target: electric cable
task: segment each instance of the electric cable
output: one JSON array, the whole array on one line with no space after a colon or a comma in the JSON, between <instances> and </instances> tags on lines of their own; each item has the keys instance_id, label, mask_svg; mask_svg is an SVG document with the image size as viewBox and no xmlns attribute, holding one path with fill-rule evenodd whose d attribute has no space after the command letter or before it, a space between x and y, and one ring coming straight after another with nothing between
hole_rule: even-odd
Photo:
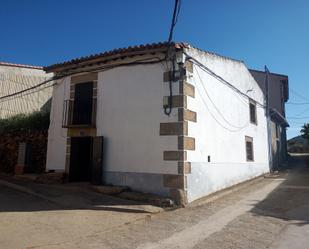
<instances>
[{"instance_id":1,"label":"electric cable","mask_svg":"<svg viewBox=\"0 0 309 249\"><path fill-rule=\"evenodd\" d=\"M200 62L196 59L192 57L185 52L184 52L188 57L187 56L187 60L190 60L198 66L204 71L208 73L208 74L212 76L222 83L226 85L237 93L241 96L251 99L252 98L248 95L244 93L237 88L231 83L226 80L220 76L218 75L202 63ZM265 108L265 105L262 104L257 101L254 102L259 106L263 108Z\"/></svg>"},{"instance_id":2,"label":"electric cable","mask_svg":"<svg viewBox=\"0 0 309 249\"><path fill-rule=\"evenodd\" d=\"M294 102L289 102L285 104L292 105L309 105L309 102L298 102L300 103Z\"/></svg>"},{"instance_id":3,"label":"electric cable","mask_svg":"<svg viewBox=\"0 0 309 249\"><path fill-rule=\"evenodd\" d=\"M305 116L307 117L288 117L288 119L309 119L309 116Z\"/></svg>"},{"instance_id":4,"label":"electric cable","mask_svg":"<svg viewBox=\"0 0 309 249\"><path fill-rule=\"evenodd\" d=\"M197 91L204 105L207 109L212 117L220 126L226 130L230 131L231 132L238 132L244 129L246 127L239 129L231 129L227 127L218 120L212 112L210 108L208 106L206 102L206 101L201 93L201 91L200 91L198 86L196 85L198 84L195 84Z\"/></svg>"},{"instance_id":5,"label":"electric cable","mask_svg":"<svg viewBox=\"0 0 309 249\"><path fill-rule=\"evenodd\" d=\"M223 128L231 132L238 132L242 130L243 128L242 129L238 129L234 130L227 127L222 124L215 116L211 111L203 97L198 88L197 86L198 94L200 95L201 99L205 106L208 110L213 119Z\"/></svg>"},{"instance_id":6,"label":"electric cable","mask_svg":"<svg viewBox=\"0 0 309 249\"><path fill-rule=\"evenodd\" d=\"M25 96L29 95L42 91L46 89L54 86L55 84L55 83L48 86L43 87L31 92L27 92L23 94L21 93L20 95L22 96L15 95L11 97L7 97L7 99L3 99L1 100L0 98L0 103L7 102L5 101L10 101L16 99L21 98Z\"/></svg>"},{"instance_id":7,"label":"electric cable","mask_svg":"<svg viewBox=\"0 0 309 249\"><path fill-rule=\"evenodd\" d=\"M166 60L166 56L165 59L161 59L155 60L151 59L150 61L144 60L137 60L133 62L125 63L116 65L106 66L92 70L82 70L58 76L55 76L36 85L26 89L10 94L4 96L0 96L0 100L2 100L8 98L25 93L25 92L30 91L48 83L55 80L61 79L61 78L80 73L87 72L95 72L102 71L102 69L111 69L116 67L125 66L129 66L141 64L151 64L155 63L162 62ZM173 36L174 29L177 23L181 7L181 0L175 0L175 2L172 20L168 41L168 46L166 54L167 56L169 52L169 48L172 43L171 43ZM170 115L172 107L172 80L174 77L175 72L174 57L172 60L172 69L173 67L172 73L172 77L170 77L169 88L170 92L169 103L169 111L167 111L165 107L165 113L169 115Z\"/></svg>"},{"instance_id":8,"label":"electric cable","mask_svg":"<svg viewBox=\"0 0 309 249\"><path fill-rule=\"evenodd\" d=\"M248 126L249 122L242 126L237 126L231 123L226 119L219 109L215 104L211 98L209 94L204 85L204 83L201 78L198 72L198 70L195 70L197 73L199 79L204 90L204 91L206 94L208 98L218 113L225 122L234 128L241 129L242 129Z\"/></svg>"},{"instance_id":9,"label":"electric cable","mask_svg":"<svg viewBox=\"0 0 309 249\"><path fill-rule=\"evenodd\" d=\"M291 93L292 93L296 96L297 96L302 99L306 101L309 101L309 98L306 97L296 91L290 87L289 89Z\"/></svg>"},{"instance_id":10,"label":"electric cable","mask_svg":"<svg viewBox=\"0 0 309 249\"><path fill-rule=\"evenodd\" d=\"M177 23L179 14L180 12L181 5L181 1L179 0L175 0L174 8L173 13L172 20L169 33L168 39L168 43L172 43L171 42L173 38L173 35L174 29Z\"/></svg>"},{"instance_id":11,"label":"electric cable","mask_svg":"<svg viewBox=\"0 0 309 249\"><path fill-rule=\"evenodd\" d=\"M295 115L297 116L296 117L300 116L304 114L308 111L309 111L309 108L307 108L305 109L299 113Z\"/></svg>"},{"instance_id":12,"label":"electric cable","mask_svg":"<svg viewBox=\"0 0 309 249\"><path fill-rule=\"evenodd\" d=\"M11 94L0 96L0 101L14 96L19 95L32 90L56 80L81 73L89 72L87 73L94 72L98 72L100 71L112 69L118 67L127 66L131 66L143 64L153 64L164 61L164 59L159 58L155 57L156 60L150 59L152 60L145 60L145 59L133 61L133 62L119 64L100 67L93 70L81 70L70 73L66 73L62 75L52 77L36 85Z\"/></svg>"},{"instance_id":13,"label":"electric cable","mask_svg":"<svg viewBox=\"0 0 309 249\"><path fill-rule=\"evenodd\" d=\"M173 93L172 84L175 77L175 62L176 60L175 55L176 57L175 53L172 58L169 59L172 42L174 29L177 23L179 14L180 12L181 5L181 1L179 0L175 0L174 8L173 13L171 25L168 38L168 45L165 58L167 64L170 59L171 65L172 63L172 68L169 72L169 91L168 104L164 106L164 113L168 116L171 114L173 106L173 101L172 96L173 98Z\"/></svg>"}]
</instances>

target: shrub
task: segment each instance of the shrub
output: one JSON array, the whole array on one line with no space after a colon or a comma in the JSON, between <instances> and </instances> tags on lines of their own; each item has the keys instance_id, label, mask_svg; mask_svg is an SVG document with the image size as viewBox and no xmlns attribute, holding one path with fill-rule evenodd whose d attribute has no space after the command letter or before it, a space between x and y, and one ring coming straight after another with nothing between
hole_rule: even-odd
<instances>
[{"instance_id":1,"label":"shrub","mask_svg":"<svg viewBox=\"0 0 309 249\"><path fill-rule=\"evenodd\" d=\"M0 133L11 131L36 130L46 130L48 129L50 120L49 119L49 112L39 111L29 114L20 114L4 119L0 119Z\"/></svg>"}]
</instances>

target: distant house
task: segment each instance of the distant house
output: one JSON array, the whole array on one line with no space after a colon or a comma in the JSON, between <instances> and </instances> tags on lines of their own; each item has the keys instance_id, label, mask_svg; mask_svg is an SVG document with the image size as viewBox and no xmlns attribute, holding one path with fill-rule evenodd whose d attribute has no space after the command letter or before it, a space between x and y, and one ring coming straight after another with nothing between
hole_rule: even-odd
<instances>
[{"instance_id":1,"label":"distant house","mask_svg":"<svg viewBox=\"0 0 309 249\"><path fill-rule=\"evenodd\" d=\"M285 110L285 104L288 100L289 96L288 76L280 74L273 73L269 73L268 80L268 92L267 94L266 79L266 73L261 71L253 70L249 70L263 91L265 95L269 94L269 99L270 117L271 121L270 130L272 158L272 169L274 170L278 169L286 162L287 158L287 142L286 129L289 125L286 119Z\"/></svg>"},{"instance_id":2,"label":"distant house","mask_svg":"<svg viewBox=\"0 0 309 249\"><path fill-rule=\"evenodd\" d=\"M132 189L171 197L180 203L186 203L225 188L268 172L269 166L266 118L264 104L264 93L243 62L200 50L184 43L159 43L114 50L53 65L43 68L48 73L54 73L58 79L53 89L52 108L48 142L47 171L67 172L69 181L88 181L98 183L128 186Z\"/></svg>"},{"instance_id":3,"label":"distant house","mask_svg":"<svg viewBox=\"0 0 309 249\"><path fill-rule=\"evenodd\" d=\"M0 96L6 96L13 93L32 87L46 80L51 77L51 74L49 75L44 72L42 67L9 63L4 62L0 62ZM27 93L4 100L0 100L0 118L6 118L18 114L24 113L29 113L40 110L42 108L48 108L48 101L50 100L52 93L52 89L50 86L49 88L41 89L30 94L29 90Z\"/></svg>"}]
</instances>

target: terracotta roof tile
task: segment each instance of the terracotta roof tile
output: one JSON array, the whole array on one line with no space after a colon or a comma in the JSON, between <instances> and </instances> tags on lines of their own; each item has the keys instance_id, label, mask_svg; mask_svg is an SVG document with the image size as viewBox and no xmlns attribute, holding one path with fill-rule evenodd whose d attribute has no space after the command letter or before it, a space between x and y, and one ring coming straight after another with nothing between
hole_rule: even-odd
<instances>
[{"instance_id":1,"label":"terracotta roof tile","mask_svg":"<svg viewBox=\"0 0 309 249\"><path fill-rule=\"evenodd\" d=\"M99 58L102 58L114 55L119 55L124 54L126 57L125 53L133 52L137 52L147 50L155 49L164 48L168 46L168 42L158 42L160 43L144 44L145 45L130 46L125 48L121 48L115 49L108 51L83 57L76 58L71 60L60 63L55 64L45 67L44 66L44 70L51 70L60 67L74 64L82 62ZM173 46L177 49L190 47L189 46L189 44L185 43L173 43L175 42L171 43L171 46Z\"/></svg>"}]
</instances>

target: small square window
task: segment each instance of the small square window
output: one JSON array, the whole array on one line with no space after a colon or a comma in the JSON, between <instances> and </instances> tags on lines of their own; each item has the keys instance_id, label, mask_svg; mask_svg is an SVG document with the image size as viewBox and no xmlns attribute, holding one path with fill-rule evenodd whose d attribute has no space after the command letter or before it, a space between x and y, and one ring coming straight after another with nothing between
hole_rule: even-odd
<instances>
[{"instance_id":1,"label":"small square window","mask_svg":"<svg viewBox=\"0 0 309 249\"><path fill-rule=\"evenodd\" d=\"M251 101L249 103L249 110L250 118L250 122L254 124L257 124L257 120L256 109L256 103Z\"/></svg>"},{"instance_id":2,"label":"small square window","mask_svg":"<svg viewBox=\"0 0 309 249\"><path fill-rule=\"evenodd\" d=\"M246 153L246 157L247 161L254 161L254 157L253 144L253 138L251 137L246 136L245 139Z\"/></svg>"}]
</instances>

